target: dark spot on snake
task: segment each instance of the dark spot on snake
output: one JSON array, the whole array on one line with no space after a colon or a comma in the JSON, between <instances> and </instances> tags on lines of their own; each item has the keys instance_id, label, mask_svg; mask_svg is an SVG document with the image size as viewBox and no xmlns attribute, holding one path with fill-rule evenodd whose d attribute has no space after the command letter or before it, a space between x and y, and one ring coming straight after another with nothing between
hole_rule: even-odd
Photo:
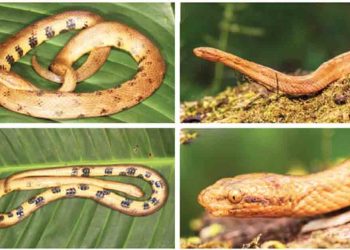
<instances>
[{"instance_id":1,"label":"dark spot on snake","mask_svg":"<svg viewBox=\"0 0 350 250\"><path fill-rule=\"evenodd\" d=\"M22 57L24 53L22 48L18 45L15 47L16 52L18 53L19 57Z\"/></svg>"},{"instance_id":2,"label":"dark spot on snake","mask_svg":"<svg viewBox=\"0 0 350 250\"><path fill-rule=\"evenodd\" d=\"M142 56L141 58L140 56L139 63L142 63L146 58L146 56Z\"/></svg>"},{"instance_id":3,"label":"dark spot on snake","mask_svg":"<svg viewBox=\"0 0 350 250\"><path fill-rule=\"evenodd\" d=\"M55 115L60 116L62 116L63 115L63 111L55 111Z\"/></svg>"},{"instance_id":4,"label":"dark spot on snake","mask_svg":"<svg viewBox=\"0 0 350 250\"><path fill-rule=\"evenodd\" d=\"M45 34L47 38L51 38L55 36L55 32L51 26L47 26L46 28L45 26Z\"/></svg>"},{"instance_id":5,"label":"dark spot on snake","mask_svg":"<svg viewBox=\"0 0 350 250\"><path fill-rule=\"evenodd\" d=\"M106 168L104 172L105 172L106 175L114 173L113 172L113 168Z\"/></svg>"},{"instance_id":6,"label":"dark spot on snake","mask_svg":"<svg viewBox=\"0 0 350 250\"><path fill-rule=\"evenodd\" d=\"M11 65L15 62L14 57L11 55L7 55L6 58L7 62Z\"/></svg>"},{"instance_id":7,"label":"dark spot on snake","mask_svg":"<svg viewBox=\"0 0 350 250\"><path fill-rule=\"evenodd\" d=\"M9 97L10 95L10 91L8 90L4 92L3 95L5 97Z\"/></svg>"},{"instance_id":8,"label":"dark spot on snake","mask_svg":"<svg viewBox=\"0 0 350 250\"><path fill-rule=\"evenodd\" d=\"M136 176L138 177L136 178L140 178L143 179L145 177L141 174L140 174Z\"/></svg>"},{"instance_id":9,"label":"dark spot on snake","mask_svg":"<svg viewBox=\"0 0 350 250\"><path fill-rule=\"evenodd\" d=\"M0 65L0 70L6 70L6 67L4 65Z\"/></svg>"},{"instance_id":10,"label":"dark spot on snake","mask_svg":"<svg viewBox=\"0 0 350 250\"><path fill-rule=\"evenodd\" d=\"M76 28L76 24L74 20L72 19L68 19L66 22L66 27L69 29L75 29Z\"/></svg>"},{"instance_id":11,"label":"dark spot on snake","mask_svg":"<svg viewBox=\"0 0 350 250\"><path fill-rule=\"evenodd\" d=\"M142 72L141 75L142 77L146 77L148 75L144 72Z\"/></svg>"},{"instance_id":12,"label":"dark spot on snake","mask_svg":"<svg viewBox=\"0 0 350 250\"><path fill-rule=\"evenodd\" d=\"M144 201L143 208L144 210L148 210L150 207L149 203L145 202Z\"/></svg>"},{"instance_id":13,"label":"dark spot on snake","mask_svg":"<svg viewBox=\"0 0 350 250\"><path fill-rule=\"evenodd\" d=\"M71 176L77 176L78 174L78 168L74 167L75 168L72 168Z\"/></svg>"},{"instance_id":14,"label":"dark spot on snake","mask_svg":"<svg viewBox=\"0 0 350 250\"><path fill-rule=\"evenodd\" d=\"M162 182L161 181L157 181L153 184L158 188L162 188L163 186Z\"/></svg>"},{"instance_id":15,"label":"dark spot on snake","mask_svg":"<svg viewBox=\"0 0 350 250\"><path fill-rule=\"evenodd\" d=\"M98 96L101 96L102 95L102 91L97 91L94 93Z\"/></svg>"},{"instance_id":16,"label":"dark spot on snake","mask_svg":"<svg viewBox=\"0 0 350 250\"><path fill-rule=\"evenodd\" d=\"M83 114L79 114L78 118L84 118L86 116Z\"/></svg>"},{"instance_id":17,"label":"dark spot on snake","mask_svg":"<svg viewBox=\"0 0 350 250\"><path fill-rule=\"evenodd\" d=\"M86 177L90 175L90 168L83 168L82 171L82 176Z\"/></svg>"},{"instance_id":18,"label":"dark spot on snake","mask_svg":"<svg viewBox=\"0 0 350 250\"><path fill-rule=\"evenodd\" d=\"M150 172L146 172L145 176L146 178L150 178L152 175L152 173Z\"/></svg>"},{"instance_id":19,"label":"dark spot on snake","mask_svg":"<svg viewBox=\"0 0 350 250\"><path fill-rule=\"evenodd\" d=\"M130 199L126 199L121 202L121 206L125 208L129 208L129 207L132 202Z\"/></svg>"},{"instance_id":20,"label":"dark spot on snake","mask_svg":"<svg viewBox=\"0 0 350 250\"><path fill-rule=\"evenodd\" d=\"M150 199L150 202L154 205L158 204L159 202L159 200L157 198L153 197Z\"/></svg>"},{"instance_id":21,"label":"dark spot on snake","mask_svg":"<svg viewBox=\"0 0 350 250\"><path fill-rule=\"evenodd\" d=\"M19 208L18 206L16 213L17 217L21 218L22 216L23 218L24 214L23 208L21 205Z\"/></svg>"},{"instance_id":22,"label":"dark spot on snake","mask_svg":"<svg viewBox=\"0 0 350 250\"><path fill-rule=\"evenodd\" d=\"M86 22L84 22L83 29L86 29L88 27L88 23Z\"/></svg>"},{"instance_id":23,"label":"dark spot on snake","mask_svg":"<svg viewBox=\"0 0 350 250\"><path fill-rule=\"evenodd\" d=\"M103 108L100 112L101 115L105 114L109 111L105 109L104 109Z\"/></svg>"},{"instance_id":24,"label":"dark spot on snake","mask_svg":"<svg viewBox=\"0 0 350 250\"><path fill-rule=\"evenodd\" d=\"M108 93L110 94L113 93L113 89L108 89L107 92Z\"/></svg>"},{"instance_id":25,"label":"dark spot on snake","mask_svg":"<svg viewBox=\"0 0 350 250\"><path fill-rule=\"evenodd\" d=\"M126 171L127 174L132 176L135 175L136 169L137 168L131 167L129 168L127 168Z\"/></svg>"},{"instance_id":26,"label":"dark spot on snake","mask_svg":"<svg viewBox=\"0 0 350 250\"><path fill-rule=\"evenodd\" d=\"M52 193L57 194L55 193L60 193L61 192L61 188L59 187L54 187L51 189Z\"/></svg>"},{"instance_id":27,"label":"dark spot on snake","mask_svg":"<svg viewBox=\"0 0 350 250\"><path fill-rule=\"evenodd\" d=\"M119 97L115 96L114 99L114 101L118 102L122 99Z\"/></svg>"},{"instance_id":28,"label":"dark spot on snake","mask_svg":"<svg viewBox=\"0 0 350 250\"><path fill-rule=\"evenodd\" d=\"M138 96L136 99L137 102L139 102L144 98L142 96Z\"/></svg>"},{"instance_id":29,"label":"dark spot on snake","mask_svg":"<svg viewBox=\"0 0 350 250\"><path fill-rule=\"evenodd\" d=\"M119 176L126 176L126 172L123 171L119 173Z\"/></svg>"},{"instance_id":30,"label":"dark spot on snake","mask_svg":"<svg viewBox=\"0 0 350 250\"><path fill-rule=\"evenodd\" d=\"M38 43L37 37L33 34L30 38L29 36L29 44L31 48L34 48Z\"/></svg>"},{"instance_id":31,"label":"dark spot on snake","mask_svg":"<svg viewBox=\"0 0 350 250\"><path fill-rule=\"evenodd\" d=\"M36 198L35 201L36 206L39 206L43 204L44 202L44 198L41 196L40 196Z\"/></svg>"},{"instance_id":32,"label":"dark spot on snake","mask_svg":"<svg viewBox=\"0 0 350 250\"><path fill-rule=\"evenodd\" d=\"M129 81L129 83L127 83L131 86L134 86L135 85L135 81Z\"/></svg>"},{"instance_id":33,"label":"dark spot on snake","mask_svg":"<svg viewBox=\"0 0 350 250\"><path fill-rule=\"evenodd\" d=\"M86 184L80 184L79 186L80 190L84 191L89 190L89 186Z\"/></svg>"},{"instance_id":34,"label":"dark spot on snake","mask_svg":"<svg viewBox=\"0 0 350 250\"><path fill-rule=\"evenodd\" d=\"M66 189L66 195L69 196L74 196L76 193L76 189L74 188L70 188Z\"/></svg>"},{"instance_id":35,"label":"dark spot on snake","mask_svg":"<svg viewBox=\"0 0 350 250\"><path fill-rule=\"evenodd\" d=\"M154 81L150 78L147 79L149 84L152 84L153 82Z\"/></svg>"},{"instance_id":36,"label":"dark spot on snake","mask_svg":"<svg viewBox=\"0 0 350 250\"><path fill-rule=\"evenodd\" d=\"M11 218L13 217L13 213L12 212L8 212L7 215L10 219Z\"/></svg>"},{"instance_id":37,"label":"dark spot on snake","mask_svg":"<svg viewBox=\"0 0 350 250\"><path fill-rule=\"evenodd\" d=\"M152 52L148 49L146 52L146 54L150 54Z\"/></svg>"},{"instance_id":38,"label":"dark spot on snake","mask_svg":"<svg viewBox=\"0 0 350 250\"><path fill-rule=\"evenodd\" d=\"M100 199L104 198L105 194L103 191L97 191L96 193L96 197Z\"/></svg>"},{"instance_id":39,"label":"dark spot on snake","mask_svg":"<svg viewBox=\"0 0 350 250\"><path fill-rule=\"evenodd\" d=\"M4 216L2 215L0 215L0 221L3 221L4 220Z\"/></svg>"},{"instance_id":40,"label":"dark spot on snake","mask_svg":"<svg viewBox=\"0 0 350 250\"><path fill-rule=\"evenodd\" d=\"M40 90L36 92L37 97L38 96L42 96L44 93L44 91L42 90Z\"/></svg>"},{"instance_id":41,"label":"dark spot on snake","mask_svg":"<svg viewBox=\"0 0 350 250\"><path fill-rule=\"evenodd\" d=\"M147 65L148 66L152 65L152 61L148 61L144 63Z\"/></svg>"}]
</instances>

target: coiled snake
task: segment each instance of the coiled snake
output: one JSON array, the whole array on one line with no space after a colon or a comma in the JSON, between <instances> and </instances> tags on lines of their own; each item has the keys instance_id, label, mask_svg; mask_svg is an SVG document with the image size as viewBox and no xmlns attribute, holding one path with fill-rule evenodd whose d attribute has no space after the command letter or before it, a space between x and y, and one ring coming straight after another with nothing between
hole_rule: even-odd
<instances>
[{"instance_id":1,"label":"coiled snake","mask_svg":"<svg viewBox=\"0 0 350 250\"><path fill-rule=\"evenodd\" d=\"M0 104L10 110L31 116L54 119L61 119L104 116L113 114L136 105L148 97L161 85L165 72L165 63L157 47L147 38L137 31L125 25L115 22L104 22L101 17L87 11L68 11L44 19L29 26L18 33L7 41L1 44L0 57ZM57 56L50 68L54 72L50 73L40 68L35 58L33 58L33 65L37 72L46 78L58 82L64 82L59 91L51 91L39 90L32 84L11 71L11 66L29 51L40 44L64 31L75 29L85 29L72 38ZM115 47L129 53L138 64L138 71L134 78L121 84L114 88L86 93L71 93L75 88L77 81L81 81L95 73L107 59L111 47ZM76 71L72 68L72 64L83 55L91 51L89 57L82 67Z\"/></svg>"},{"instance_id":2,"label":"coiled snake","mask_svg":"<svg viewBox=\"0 0 350 250\"><path fill-rule=\"evenodd\" d=\"M343 62L350 60L350 51L337 56L322 64L318 69L311 73L303 76L298 76L288 75L259 64L249 61L232 54L213 48L204 47L194 48L194 53L196 56L209 61L222 63L227 66L242 73L268 88L276 89L291 95L301 95L314 93L323 89L333 82L345 76L350 73L350 68L349 64Z\"/></svg>"},{"instance_id":3,"label":"coiled snake","mask_svg":"<svg viewBox=\"0 0 350 250\"><path fill-rule=\"evenodd\" d=\"M0 180L0 197L1 197L13 191L24 190L50 188L23 203L15 209L6 213L0 213L0 228L12 226L21 221L37 210L41 207L49 203L62 198L68 198L79 197L92 199L110 208L131 216L145 216L154 213L164 205L167 199L168 193L168 187L164 178L154 170L138 165L111 165L107 166L78 166L33 170L15 174L5 179ZM95 176L126 176L140 178L147 182L151 185L152 191L150 197L142 200L136 200L111 192L112 189L125 195L139 198L145 195L138 187L129 184L93 178Z\"/></svg>"},{"instance_id":4,"label":"coiled snake","mask_svg":"<svg viewBox=\"0 0 350 250\"><path fill-rule=\"evenodd\" d=\"M350 160L346 160L333 168L317 173L304 176L291 176L265 173L249 174L241 175L231 178L225 178L218 181L205 189L199 194L198 199L199 203L209 212L215 216L254 217L302 217L320 215L350 206L350 184L349 180L350 172Z\"/></svg>"}]
</instances>

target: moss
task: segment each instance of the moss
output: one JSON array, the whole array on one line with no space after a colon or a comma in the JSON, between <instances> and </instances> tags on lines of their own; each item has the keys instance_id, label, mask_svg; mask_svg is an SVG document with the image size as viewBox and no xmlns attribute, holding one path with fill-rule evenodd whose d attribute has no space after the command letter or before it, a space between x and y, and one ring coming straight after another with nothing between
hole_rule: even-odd
<instances>
[{"instance_id":1,"label":"moss","mask_svg":"<svg viewBox=\"0 0 350 250\"><path fill-rule=\"evenodd\" d=\"M350 78L345 78L331 84L323 90L313 95L293 97L282 93L273 92L258 84L246 82L236 87L231 87L213 97L206 97L201 100L194 102L186 102L182 104L181 118L182 122L195 122L210 123L214 122L223 123L309 123L342 123L350 121Z\"/></svg>"}]
</instances>

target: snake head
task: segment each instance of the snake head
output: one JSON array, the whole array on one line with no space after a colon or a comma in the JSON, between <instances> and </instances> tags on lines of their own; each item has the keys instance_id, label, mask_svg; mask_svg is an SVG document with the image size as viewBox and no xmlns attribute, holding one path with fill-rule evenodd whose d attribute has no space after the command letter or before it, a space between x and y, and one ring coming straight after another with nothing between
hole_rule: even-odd
<instances>
[{"instance_id":1,"label":"snake head","mask_svg":"<svg viewBox=\"0 0 350 250\"><path fill-rule=\"evenodd\" d=\"M225 178L220 180L203 190L198 197L199 203L215 216L253 217L281 217L291 215L293 203L293 183L290 177L274 174L248 174L234 177L235 178Z\"/></svg>"}]
</instances>

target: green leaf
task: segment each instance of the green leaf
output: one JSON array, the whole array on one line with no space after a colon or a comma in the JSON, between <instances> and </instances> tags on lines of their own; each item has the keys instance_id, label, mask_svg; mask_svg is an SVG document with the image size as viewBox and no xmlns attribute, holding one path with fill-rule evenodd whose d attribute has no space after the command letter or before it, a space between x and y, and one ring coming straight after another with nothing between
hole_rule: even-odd
<instances>
[{"instance_id":1,"label":"green leaf","mask_svg":"<svg viewBox=\"0 0 350 250\"><path fill-rule=\"evenodd\" d=\"M0 41L5 41L10 37L37 20L68 10L88 10L100 15L106 20L120 22L128 25L143 33L154 42L161 52L166 62L167 70L165 78L160 88L150 97L138 105L122 112L110 116L85 119L65 120L53 121L26 116L0 108L0 122L106 122L126 122L161 123L174 121L174 16L170 3L54 3L0 3ZM131 78L136 73L137 65L127 53L113 49L106 63L96 74L83 82L77 87L77 91L82 92L111 88ZM48 66L58 52L76 32L71 32L57 36L34 49L13 66L13 70L42 89L57 89L58 86L45 80L36 74L31 67L30 59L35 53L43 66ZM86 56L79 60L77 64L81 64L85 60Z\"/></svg>"},{"instance_id":2,"label":"green leaf","mask_svg":"<svg viewBox=\"0 0 350 250\"><path fill-rule=\"evenodd\" d=\"M143 217L132 217L125 215L99 204L92 200L76 198L70 199L63 199L49 204L41 208L23 221L12 227L0 229L0 248L119 248L123 247L134 248L174 248L174 133L174 129L1 129L0 134L0 179L20 171L42 168L86 164L94 165L103 164L133 163L145 165L159 171L168 182L169 188L169 197L167 203L157 212L151 215ZM0 212L9 211L39 192L38 190L13 192L0 199ZM114 180L135 184L139 186L149 194L150 190L149 185L140 179L128 177L113 177Z\"/></svg>"}]
</instances>

